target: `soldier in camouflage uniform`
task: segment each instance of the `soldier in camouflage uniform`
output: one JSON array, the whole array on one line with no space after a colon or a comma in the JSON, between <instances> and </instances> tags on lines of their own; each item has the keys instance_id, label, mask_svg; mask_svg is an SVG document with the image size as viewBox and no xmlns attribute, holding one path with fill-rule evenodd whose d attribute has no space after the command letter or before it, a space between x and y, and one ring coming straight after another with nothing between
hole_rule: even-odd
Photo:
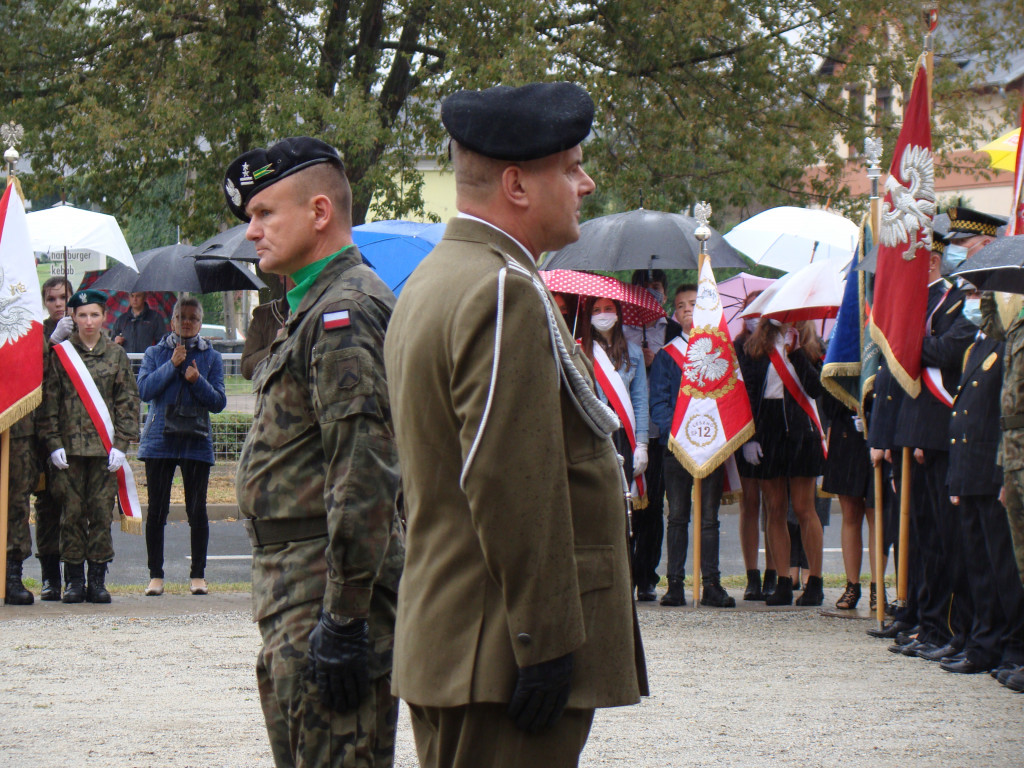
<instances>
[{"instance_id":1,"label":"soldier in camouflage uniform","mask_svg":"<svg viewBox=\"0 0 1024 768\"><path fill-rule=\"evenodd\" d=\"M241 155L228 168L224 186L232 212L249 225L247 237L255 243L262 270L292 276L296 285L287 295L290 311L285 327L255 371L256 413L240 458L236 482L239 507L253 543L253 606L264 643L257 660L257 679L270 742L276 766L392 766L398 706L389 689L397 589L405 552L396 505L399 477L382 356L384 335L394 302L393 294L364 262L351 240L350 192L338 152L322 142L302 136Z\"/></svg>"},{"instance_id":2,"label":"soldier in camouflage uniform","mask_svg":"<svg viewBox=\"0 0 1024 768\"><path fill-rule=\"evenodd\" d=\"M69 340L83 361L110 413L114 429L113 447L108 452L67 372L56 354L49 353L45 373L40 436L45 442L56 471L51 473L52 491L63 505L60 548L66 584L63 602L111 602L104 583L107 565L114 557L110 528L116 492L116 470L122 466L130 441L138 437L139 396L135 378L124 350L107 340L102 331L106 297L97 290L78 291L68 303L78 329ZM89 565L88 589L84 583L84 561Z\"/></svg>"}]
</instances>

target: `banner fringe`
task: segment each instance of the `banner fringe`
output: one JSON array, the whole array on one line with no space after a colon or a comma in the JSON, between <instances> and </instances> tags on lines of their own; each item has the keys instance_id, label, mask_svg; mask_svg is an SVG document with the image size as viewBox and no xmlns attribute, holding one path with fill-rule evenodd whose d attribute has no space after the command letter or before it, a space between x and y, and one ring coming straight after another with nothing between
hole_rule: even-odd
<instances>
[{"instance_id":1,"label":"banner fringe","mask_svg":"<svg viewBox=\"0 0 1024 768\"><path fill-rule=\"evenodd\" d=\"M832 379L836 377L847 376L859 378L861 371L861 363L844 362L846 363L829 363L824 366L821 375L821 382L826 390L852 410L859 412L859 401L840 384Z\"/></svg>"},{"instance_id":2,"label":"banner fringe","mask_svg":"<svg viewBox=\"0 0 1024 768\"><path fill-rule=\"evenodd\" d=\"M914 379L901 365L893 352L883 332L872 319L870 327L870 333L872 338L878 345L889 367L890 372L900 385L911 397L915 398L920 394L921 388L920 378Z\"/></svg>"},{"instance_id":3,"label":"banner fringe","mask_svg":"<svg viewBox=\"0 0 1024 768\"><path fill-rule=\"evenodd\" d=\"M123 511L120 515L120 527L122 532L135 535L143 535L142 519L130 518L123 514Z\"/></svg>"},{"instance_id":4,"label":"banner fringe","mask_svg":"<svg viewBox=\"0 0 1024 768\"><path fill-rule=\"evenodd\" d=\"M748 422L743 428L726 443L702 465L698 466L686 452L682 445L670 434L668 441L669 449L682 466L696 479L704 479L717 469L720 465L744 443L754 436L755 430L753 422Z\"/></svg>"},{"instance_id":5,"label":"banner fringe","mask_svg":"<svg viewBox=\"0 0 1024 768\"><path fill-rule=\"evenodd\" d=\"M0 432L10 429L14 424L37 408L41 402L41 384L32 391L13 404L0 415Z\"/></svg>"}]
</instances>

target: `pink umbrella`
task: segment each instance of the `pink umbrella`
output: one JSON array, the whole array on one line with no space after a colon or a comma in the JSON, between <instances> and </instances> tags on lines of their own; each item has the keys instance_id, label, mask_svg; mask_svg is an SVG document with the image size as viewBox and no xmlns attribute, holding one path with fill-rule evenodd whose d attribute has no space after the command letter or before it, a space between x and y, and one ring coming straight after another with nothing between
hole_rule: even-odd
<instances>
[{"instance_id":1,"label":"pink umbrella","mask_svg":"<svg viewBox=\"0 0 1024 768\"><path fill-rule=\"evenodd\" d=\"M585 297L596 297L617 300L622 306L623 324L641 326L649 325L665 315L665 311L653 296L643 287L627 284L612 277L571 270L553 270L538 272L551 292L567 293Z\"/></svg>"},{"instance_id":2,"label":"pink umbrella","mask_svg":"<svg viewBox=\"0 0 1024 768\"><path fill-rule=\"evenodd\" d=\"M724 312L732 337L736 338L743 328L743 318L740 316L747 296L751 293L764 290L774 283L775 279L756 276L743 272L719 283L718 289Z\"/></svg>"}]
</instances>

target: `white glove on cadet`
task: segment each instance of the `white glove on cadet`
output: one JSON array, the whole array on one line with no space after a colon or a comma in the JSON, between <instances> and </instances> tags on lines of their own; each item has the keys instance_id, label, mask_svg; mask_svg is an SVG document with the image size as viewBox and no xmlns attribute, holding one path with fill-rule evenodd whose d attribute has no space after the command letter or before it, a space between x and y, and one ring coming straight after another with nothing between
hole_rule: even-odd
<instances>
[{"instance_id":1,"label":"white glove on cadet","mask_svg":"<svg viewBox=\"0 0 1024 768\"><path fill-rule=\"evenodd\" d=\"M858 416L853 417L853 423L855 430L859 433L864 433L864 421Z\"/></svg>"},{"instance_id":2,"label":"white glove on cadet","mask_svg":"<svg viewBox=\"0 0 1024 768\"><path fill-rule=\"evenodd\" d=\"M50 453L50 460L55 467L60 470L66 470L69 466L67 461L65 449L63 448L59 448Z\"/></svg>"},{"instance_id":3,"label":"white glove on cadet","mask_svg":"<svg viewBox=\"0 0 1024 768\"><path fill-rule=\"evenodd\" d=\"M760 464L763 456L763 451L758 441L749 441L742 446L742 450L743 458L750 464L756 466Z\"/></svg>"},{"instance_id":4,"label":"white glove on cadet","mask_svg":"<svg viewBox=\"0 0 1024 768\"><path fill-rule=\"evenodd\" d=\"M638 476L644 472L648 464L648 446L644 443L639 443L633 453L633 476Z\"/></svg>"},{"instance_id":5,"label":"white glove on cadet","mask_svg":"<svg viewBox=\"0 0 1024 768\"><path fill-rule=\"evenodd\" d=\"M124 453L117 449L112 447L109 454L108 463L108 471L115 472L123 466L125 459L125 453Z\"/></svg>"},{"instance_id":6,"label":"white glove on cadet","mask_svg":"<svg viewBox=\"0 0 1024 768\"><path fill-rule=\"evenodd\" d=\"M58 321L54 330L50 336L50 341L55 344L60 343L69 338L73 330L73 321L70 315L62 318Z\"/></svg>"}]
</instances>

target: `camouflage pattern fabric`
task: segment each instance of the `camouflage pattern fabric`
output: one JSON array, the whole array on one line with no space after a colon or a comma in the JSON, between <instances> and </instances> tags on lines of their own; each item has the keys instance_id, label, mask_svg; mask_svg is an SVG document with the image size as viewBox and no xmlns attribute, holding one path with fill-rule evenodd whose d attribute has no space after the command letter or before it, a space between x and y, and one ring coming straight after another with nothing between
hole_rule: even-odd
<instances>
[{"instance_id":1,"label":"camouflage pattern fabric","mask_svg":"<svg viewBox=\"0 0 1024 768\"><path fill-rule=\"evenodd\" d=\"M60 551L60 539L61 509L51 490L53 473L59 471L51 466L47 466L47 488L37 493L35 499L36 525L36 544L37 556L58 555Z\"/></svg>"},{"instance_id":2,"label":"camouflage pattern fabric","mask_svg":"<svg viewBox=\"0 0 1024 768\"><path fill-rule=\"evenodd\" d=\"M1006 506L1016 563L1021 577L1022 584L1024 584L1024 470L1016 470L1004 471L1004 483L1006 498Z\"/></svg>"},{"instance_id":3,"label":"camouflage pattern fabric","mask_svg":"<svg viewBox=\"0 0 1024 768\"><path fill-rule=\"evenodd\" d=\"M371 687L371 692L357 710L343 714L327 709L321 704L316 686L306 675L308 636L317 623L320 601L311 601L279 612L258 622L264 643L257 660L257 680L271 748L276 767L310 768L314 766L328 768L391 768L393 761L398 714L398 701L390 693L390 673L378 677Z\"/></svg>"},{"instance_id":4,"label":"camouflage pattern fabric","mask_svg":"<svg viewBox=\"0 0 1024 768\"><path fill-rule=\"evenodd\" d=\"M76 564L85 561L104 563L112 561L114 556L111 532L111 525L116 494L116 474L108 471L106 457L90 457L68 456L69 469L65 470L53 470L50 477L53 484L52 490L63 506L60 534L60 553L62 562Z\"/></svg>"},{"instance_id":5,"label":"camouflage pattern fabric","mask_svg":"<svg viewBox=\"0 0 1024 768\"><path fill-rule=\"evenodd\" d=\"M9 460L9 493L7 549L7 558L22 561L30 557L32 549L29 519L31 494L38 484L39 475L34 436L14 436L12 427Z\"/></svg>"}]
</instances>

